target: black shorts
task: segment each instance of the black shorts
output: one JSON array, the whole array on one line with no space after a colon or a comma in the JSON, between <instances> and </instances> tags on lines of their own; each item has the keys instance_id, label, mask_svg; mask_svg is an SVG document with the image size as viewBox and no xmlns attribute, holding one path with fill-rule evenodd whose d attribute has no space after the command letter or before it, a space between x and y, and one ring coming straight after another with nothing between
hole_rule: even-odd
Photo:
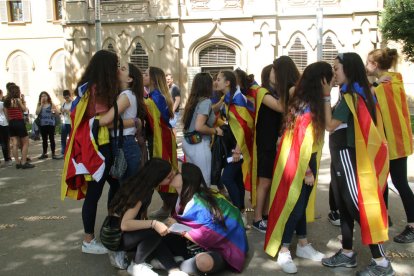
<instances>
[{"instance_id":1,"label":"black shorts","mask_svg":"<svg viewBox=\"0 0 414 276\"><path fill-rule=\"evenodd\" d=\"M258 148L257 157L257 176L260 177L271 179L273 178L273 170L275 159L276 153L276 149L275 151L269 150L259 150Z\"/></svg>"},{"instance_id":2,"label":"black shorts","mask_svg":"<svg viewBox=\"0 0 414 276\"><path fill-rule=\"evenodd\" d=\"M20 137L22 138L28 136L28 135L25 124L23 119L19 120L11 120L9 121L9 125L10 137Z\"/></svg>"}]
</instances>

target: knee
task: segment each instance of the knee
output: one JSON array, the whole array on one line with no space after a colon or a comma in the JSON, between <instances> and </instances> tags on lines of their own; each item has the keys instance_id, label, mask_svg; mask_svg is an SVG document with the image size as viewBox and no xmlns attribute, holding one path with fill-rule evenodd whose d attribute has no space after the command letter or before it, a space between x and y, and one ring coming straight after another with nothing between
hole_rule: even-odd
<instances>
[{"instance_id":1,"label":"knee","mask_svg":"<svg viewBox=\"0 0 414 276\"><path fill-rule=\"evenodd\" d=\"M200 270L202 272L208 272L212 270L214 265L214 261L212 257L209 254L205 253L200 253L196 255L196 265L199 271Z\"/></svg>"}]
</instances>

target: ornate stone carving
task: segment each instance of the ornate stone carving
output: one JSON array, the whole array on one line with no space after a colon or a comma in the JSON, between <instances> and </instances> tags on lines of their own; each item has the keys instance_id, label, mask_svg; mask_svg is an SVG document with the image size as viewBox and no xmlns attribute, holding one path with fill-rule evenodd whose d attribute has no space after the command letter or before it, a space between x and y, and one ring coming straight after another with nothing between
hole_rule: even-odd
<instances>
[{"instance_id":1,"label":"ornate stone carving","mask_svg":"<svg viewBox=\"0 0 414 276\"><path fill-rule=\"evenodd\" d=\"M191 4L191 8L194 10L209 10L228 9L238 9L242 8L243 4L243 0L190 0Z\"/></svg>"},{"instance_id":2,"label":"ornate stone carving","mask_svg":"<svg viewBox=\"0 0 414 276\"><path fill-rule=\"evenodd\" d=\"M289 0L287 1L289 6L320 6L328 6L337 4L341 1L339 0Z\"/></svg>"},{"instance_id":3,"label":"ornate stone carving","mask_svg":"<svg viewBox=\"0 0 414 276\"><path fill-rule=\"evenodd\" d=\"M144 16L149 16L148 5L149 7L149 2L147 1L124 1L120 3L115 1L113 2L102 2L101 6L102 10L102 15L106 15L110 16L117 15L129 15L134 14Z\"/></svg>"}]
</instances>

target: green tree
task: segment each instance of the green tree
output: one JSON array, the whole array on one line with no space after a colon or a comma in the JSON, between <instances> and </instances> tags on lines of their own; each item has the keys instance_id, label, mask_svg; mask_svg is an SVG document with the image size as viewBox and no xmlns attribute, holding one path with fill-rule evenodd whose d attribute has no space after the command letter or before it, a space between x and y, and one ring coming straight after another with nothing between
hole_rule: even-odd
<instances>
[{"instance_id":1,"label":"green tree","mask_svg":"<svg viewBox=\"0 0 414 276\"><path fill-rule=\"evenodd\" d=\"M381 18L380 29L383 35L386 40L393 40L399 42L403 45L403 53L408 61L414 62L414 0L389 0L384 3L384 10L381 14Z\"/></svg>"}]
</instances>

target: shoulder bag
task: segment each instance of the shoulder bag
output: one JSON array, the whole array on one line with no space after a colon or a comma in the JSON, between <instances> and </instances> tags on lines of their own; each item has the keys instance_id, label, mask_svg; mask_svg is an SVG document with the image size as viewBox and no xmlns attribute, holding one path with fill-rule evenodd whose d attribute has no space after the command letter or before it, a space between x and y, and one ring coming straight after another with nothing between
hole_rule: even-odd
<instances>
[{"instance_id":1,"label":"shoulder bag","mask_svg":"<svg viewBox=\"0 0 414 276\"><path fill-rule=\"evenodd\" d=\"M118 107L116 102L115 100L114 109L114 133L115 137L114 137L116 145L117 145L114 159L113 164L110 170L110 174L113 178L117 179L121 179L123 175L124 175L127 168L127 163L124 155L123 148L123 123L122 118L119 118L118 113ZM118 120L119 122L119 138L117 132Z\"/></svg>"}]
</instances>

